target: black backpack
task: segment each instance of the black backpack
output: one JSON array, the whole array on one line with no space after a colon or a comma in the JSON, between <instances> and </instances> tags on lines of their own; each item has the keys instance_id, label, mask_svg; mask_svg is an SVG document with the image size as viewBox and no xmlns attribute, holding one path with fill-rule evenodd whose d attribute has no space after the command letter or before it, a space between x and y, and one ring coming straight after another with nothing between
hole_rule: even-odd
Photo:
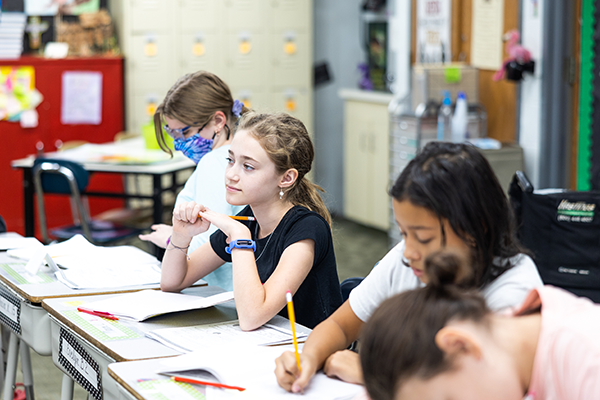
<instances>
[{"instance_id":1,"label":"black backpack","mask_svg":"<svg viewBox=\"0 0 600 400\"><path fill-rule=\"evenodd\" d=\"M550 189L535 191L531 183L522 171L516 171L509 188L509 197L516 215L519 238L522 244L534 253L534 260L544 283L563 288L577 295L587 297L600 304L600 216L598 212L600 205L600 191L573 191L562 189Z\"/></svg>"}]
</instances>

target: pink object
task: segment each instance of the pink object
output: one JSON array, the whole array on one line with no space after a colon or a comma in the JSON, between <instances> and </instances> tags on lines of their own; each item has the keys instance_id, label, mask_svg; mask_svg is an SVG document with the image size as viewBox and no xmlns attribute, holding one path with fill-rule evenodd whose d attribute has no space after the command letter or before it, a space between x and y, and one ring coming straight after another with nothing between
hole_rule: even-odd
<instances>
[{"instance_id":1,"label":"pink object","mask_svg":"<svg viewBox=\"0 0 600 400\"><path fill-rule=\"evenodd\" d=\"M494 74L493 79L494 81L498 81L504 78L506 66L512 61L516 61L520 64L524 64L532 60L531 55L530 50L528 50L518 43L520 39L520 34L518 30L512 30L503 35L503 40L507 41L506 50L509 56L504 62L501 68Z\"/></svg>"},{"instance_id":2,"label":"pink object","mask_svg":"<svg viewBox=\"0 0 600 400\"><path fill-rule=\"evenodd\" d=\"M529 387L529 396L536 400L544 400L597 399L600 392L600 345L597 334L600 330L600 305L583 298L579 298L561 289L549 286L545 286L531 291L521 307L514 315L522 315L541 308L541 329Z\"/></svg>"}]
</instances>

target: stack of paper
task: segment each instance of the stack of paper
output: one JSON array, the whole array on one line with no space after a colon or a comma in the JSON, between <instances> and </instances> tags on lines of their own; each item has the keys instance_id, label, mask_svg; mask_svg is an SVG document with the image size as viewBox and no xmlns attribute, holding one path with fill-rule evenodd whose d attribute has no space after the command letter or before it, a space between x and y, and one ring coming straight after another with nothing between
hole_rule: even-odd
<instances>
[{"instance_id":1,"label":"stack of paper","mask_svg":"<svg viewBox=\"0 0 600 400\"><path fill-rule=\"evenodd\" d=\"M110 288L156 284L160 283L160 262L153 256L133 246L123 246L107 247L95 246L81 235L75 235L72 239L56 244L42 247L50 257L62 270L56 271L56 278L64 284L74 289ZM28 248L10 250L6 252L11 256L29 261L32 256L38 254L38 248ZM39 262L43 260L43 255L39 258Z\"/></svg>"},{"instance_id":2,"label":"stack of paper","mask_svg":"<svg viewBox=\"0 0 600 400\"><path fill-rule=\"evenodd\" d=\"M7 232L3 233L0 233L0 251L12 249L27 248L36 247L43 247L42 243L33 237L24 237L16 233L12 232Z\"/></svg>"},{"instance_id":3,"label":"stack of paper","mask_svg":"<svg viewBox=\"0 0 600 400\"><path fill-rule=\"evenodd\" d=\"M207 297L203 297L183 294L179 293L169 293L156 290L145 290L137 292L129 293L113 296L107 299L85 304L85 308L98 312L104 312L112 314L120 318L130 319L138 322L156 316L168 313L198 309L206 308L229 301L233 299L233 292L226 292Z\"/></svg>"},{"instance_id":4,"label":"stack of paper","mask_svg":"<svg viewBox=\"0 0 600 400\"><path fill-rule=\"evenodd\" d=\"M272 324L266 324L255 330L246 332L242 331L237 320L220 323L209 324L187 327L166 328L154 330L145 334L149 337L177 350L185 353L203 350L206 346L221 345L226 345L234 342L253 346L257 345L266 346L271 345L292 344L292 333L290 329L286 329ZM308 336L304 333L299 333L297 337L300 341Z\"/></svg>"},{"instance_id":5,"label":"stack of paper","mask_svg":"<svg viewBox=\"0 0 600 400\"><path fill-rule=\"evenodd\" d=\"M23 43L24 31L26 23L26 13L10 12L0 12L0 59L12 59L19 58L23 49Z\"/></svg>"}]
</instances>

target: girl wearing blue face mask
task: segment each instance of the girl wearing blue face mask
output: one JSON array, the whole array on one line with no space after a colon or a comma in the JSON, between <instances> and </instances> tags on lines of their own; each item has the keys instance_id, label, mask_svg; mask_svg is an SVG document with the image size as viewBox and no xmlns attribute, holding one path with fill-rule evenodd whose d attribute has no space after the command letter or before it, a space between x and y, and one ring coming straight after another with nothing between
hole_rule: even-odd
<instances>
[{"instance_id":1,"label":"girl wearing blue face mask","mask_svg":"<svg viewBox=\"0 0 600 400\"><path fill-rule=\"evenodd\" d=\"M229 87L218 77L210 72L200 71L182 76L168 92L154 114L155 134L162 150L172 155L164 140L163 129L173 138L175 151L180 151L198 165L177 197L175 205L192 201L206 205L212 209L227 215L236 215L244 206L232 206L225 201L226 189L224 183L224 177L230 144L233 138L234 127L240 116L248 110L240 101L233 99ZM152 242L165 250L169 245L168 239L172 233L172 227L164 224L152 225L152 233L140 235L140 239ZM219 286L227 290L232 290L232 281L231 262L225 264L204 278L209 284ZM193 238L187 250L190 253L206 241L216 228L212 226L210 230Z\"/></svg>"}]
</instances>

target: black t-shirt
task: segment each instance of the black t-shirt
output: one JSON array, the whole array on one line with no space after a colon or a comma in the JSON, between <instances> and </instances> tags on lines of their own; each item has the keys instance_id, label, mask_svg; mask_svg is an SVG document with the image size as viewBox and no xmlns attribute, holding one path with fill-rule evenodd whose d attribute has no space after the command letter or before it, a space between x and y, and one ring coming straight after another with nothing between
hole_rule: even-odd
<instances>
[{"instance_id":1,"label":"black t-shirt","mask_svg":"<svg viewBox=\"0 0 600 400\"><path fill-rule=\"evenodd\" d=\"M256 244L255 258L260 279L262 283L266 282L278 265L281 255L287 247L302 240L309 239L313 240L315 244L314 252L315 256L312 268L294 296L294 308L297 322L307 327L312 328L332 314L342 303L331 232L328 223L318 214L300 206L294 206L284 216L272 234L264 238L257 240L259 226L257 222L242 222L247 225ZM222 231L218 230L210 236L211 246L217 255L227 262L231 262L231 255L226 253L226 236ZM248 206L237 215L244 216L253 216L252 209ZM278 313L287 318L287 306Z\"/></svg>"}]
</instances>

